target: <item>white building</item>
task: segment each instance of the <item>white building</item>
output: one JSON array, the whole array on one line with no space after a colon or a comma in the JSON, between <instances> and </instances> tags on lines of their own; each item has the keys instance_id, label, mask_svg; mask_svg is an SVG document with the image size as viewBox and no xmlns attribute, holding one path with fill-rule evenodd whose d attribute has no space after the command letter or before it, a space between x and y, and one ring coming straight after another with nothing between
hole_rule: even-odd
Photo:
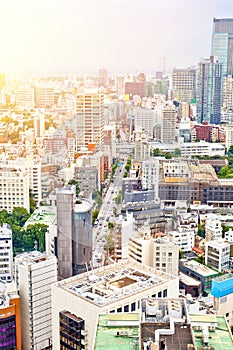
<instances>
[{"instance_id":1,"label":"white building","mask_svg":"<svg viewBox=\"0 0 233 350\"><path fill-rule=\"evenodd\" d=\"M9 225L7 224L3 224L0 228L0 279L5 281L7 282L11 282L13 278L13 257L12 236L12 231Z\"/></svg>"},{"instance_id":2,"label":"white building","mask_svg":"<svg viewBox=\"0 0 233 350\"><path fill-rule=\"evenodd\" d=\"M136 131L145 130L146 134L147 134L148 138L153 139L153 134L154 128L157 123L161 122L161 115L160 117L155 109L147 108L136 107L134 108L133 108L131 113L132 113L134 120L135 125L134 126Z\"/></svg>"},{"instance_id":3,"label":"white building","mask_svg":"<svg viewBox=\"0 0 233 350\"><path fill-rule=\"evenodd\" d=\"M141 309L141 298L162 296L176 298L179 292L178 277L159 272L152 268L141 264L126 260L96 269L92 272L88 272L60 281L52 286L52 317L53 345L54 349L60 349L61 344L68 344L72 346L74 342L68 340L74 335L74 330L70 327L67 332L67 335L61 332L60 324L65 322L68 327L70 319L82 322L82 335L79 346L85 345L87 349L94 349L94 344L95 332L98 320L99 313L109 313L133 312Z\"/></svg>"},{"instance_id":4,"label":"white building","mask_svg":"<svg viewBox=\"0 0 233 350\"><path fill-rule=\"evenodd\" d=\"M28 179L29 188L31 189L33 196L33 197L37 203L41 200L42 196L41 191L41 163L39 159L35 160L24 158L18 158L14 160L7 160L2 162L5 168L14 168L26 172Z\"/></svg>"},{"instance_id":5,"label":"white building","mask_svg":"<svg viewBox=\"0 0 233 350\"><path fill-rule=\"evenodd\" d=\"M26 171L24 170L18 169L14 167L8 167L2 166L0 169L0 210L4 209L11 213L14 207L21 207L25 208L28 212L30 211L29 192L29 179Z\"/></svg>"},{"instance_id":6,"label":"white building","mask_svg":"<svg viewBox=\"0 0 233 350\"><path fill-rule=\"evenodd\" d=\"M186 142L176 146L180 148L181 154L184 157L189 157L197 155L200 156L224 156L225 154L225 146L219 143L211 143L203 141L199 141L201 142Z\"/></svg>"},{"instance_id":7,"label":"white building","mask_svg":"<svg viewBox=\"0 0 233 350\"><path fill-rule=\"evenodd\" d=\"M225 240L223 239L219 239L217 240L213 240L206 243L205 256L205 264L219 271L220 272L224 272L224 271L229 269L230 252L230 248L231 244Z\"/></svg>"},{"instance_id":8,"label":"white building","mask_svg":"<svg viewBox=\"0 0 233 350\"><path fill-rule=\"evenodd\" d=\"M57 260L55 256L47 256L36 251L31 253L27 253L17 256L15 260L15 267L16 271L15 275L16 281L20 296L21 302L21 315L22 337L23 350L41 349L49 345L52 335L51 316L51 285L57 281Z\"/></svg>"},{"instance_id":9,"label":"white building","mask_svg":"<svg viewBox=\"0 0 233 350\"><path fill-rule=\"evenodd\" d=\"M129 258L133 260L152 267L157 270L165 272L172 275L178 275L179 247L170 241L168 237L162 237L155 239L148 236L131 238L130 238L128 247L129 253Z\"/></svg>"},{"instance_id":10,"label":"white building","mask_svg":"<svg viewBox=\"0 0 233 350\"><path fill-rule=\"evenodd\" d=\"M128 245L130 237L132 237L135 233L134 226L135 220L133 216L133 213L127 213L125 218L121 215L116 219L115 224L114 230L115 244L115 256L117 260L122 259L128 258Z\"/></svg>"},{"instance_id":11,"label":"white building","mask_svg":"<svg viewBox=\"0 0 233 350\"><path fill-rule=\"evenodd\" d=\"M217 219L215 215L214 214L209 216L208 215L205 226L206 237L206 241L215 240L219 240L217 239L222 238L222 230L221 221Z\"/></svg>"},{"instance_id":12,"label":"white building","mask_svg":"<svg viewBox=\"0 0 233 350\"><path fill-rule=\"evenodd\" d=\"M232 242L233 244L233 231L231 227L229 230L230 231L225 232L224 236L225 240L229 241L227 242Z\"/></svg>"},{"instance_id":13,"label":"white building","mask_svg":"<svg viewBox=\"0 0 233 350\"><path fill-rule=\"evenodd\" d=\"M195 238L195 229L183 229L180 227L178 227L178 229L174 231L170 231L169 234L170 237L172 242L180 247L179 248L179 249L185 252L190 252L194 246Z\"/></svg>"},{"instance_id":14,"label":"white building","mask_svg":"<svg viewBox=\"0 0 233 350\"><path fill-rule=\"evenodd\" d=\"M155 159L149 159L142 162L142 188L144 189L153 190L154 188L155 194L155 199L158 199L158 195L159 175L159 160Z\"/></svg>"}]
</instances>

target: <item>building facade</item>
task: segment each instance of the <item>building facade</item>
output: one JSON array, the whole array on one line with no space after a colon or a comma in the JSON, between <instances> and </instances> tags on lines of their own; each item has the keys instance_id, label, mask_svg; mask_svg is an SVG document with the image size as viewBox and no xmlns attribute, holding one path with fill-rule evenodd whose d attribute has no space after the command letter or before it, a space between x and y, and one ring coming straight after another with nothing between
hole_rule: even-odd
<instances>
[{"instance_id":1,"label":"building facade","mask_svg":"<svg viewBox=\"0 0 233 350\"><path fill-rule=\"evenodd\" d=\"M42 349L51 344L51 293L51 285L57 281L57 260L55 256L47 256L41 253L35 251L31 253L25 253L16 257L15 264L15 275L17 287L18 288L21 302L20 308L21 312L22 339L23 349L26 350L33 350Z\"/></svg>"}]
</instances>

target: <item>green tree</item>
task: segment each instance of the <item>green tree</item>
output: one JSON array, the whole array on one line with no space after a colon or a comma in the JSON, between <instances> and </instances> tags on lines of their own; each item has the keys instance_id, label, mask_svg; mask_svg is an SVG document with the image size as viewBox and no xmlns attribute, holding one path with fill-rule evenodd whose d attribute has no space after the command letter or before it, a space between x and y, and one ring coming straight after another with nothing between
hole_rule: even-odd
<instances>
[{"instance_id":1,"label":"green tree","mask_svg":"<svg viewBox=\"0 0 233 350\"><path fill-rule=\"evenodd\" d=\"M201 237L205 238L205 231L202 225L200 224L198 224L198 235Z\"/></svg>"},{"instance_id":2,"label":"green tree","mask_svg":"<svg viewBox=\"0 0 233 350\"><path fill-rule=\"evenodd\" d=\"M76 195L78 198L78 196L80 192L80 188L77 180L76 179L72 179L70 180L69 180L68 184L71 185L75 185L76 187Z\"/></svg>"},{"instance_id":3,"label":"green tree","mask_svg":"<svg viewBox=\"0 0 233 350\"><path fill-rule=\"evenodd\" d=\"M31 189L29 190L29 194L30 210L30 214L32 214L36 208L36 202L34 198L34 196Z\"/></svg>"},{"instance_id":4,"label":"green tree","mask_svg":"<svg viewBox=\"0 0 233 350\"><path fill-rule=\"evenodd\" d=\"M114 252L115 246L115 241L113 236L111 235L113 234L108 234L110 235L105 235L104 237L105 239L104 250L107 251L111 254Z\"/></svg>"},{"instance_id":5,"label":"green tree","mask_svg":"<svg viewBox=\"0 0 233 350\"><path fill-rule=\"evenodd\" d=\"M93 210L92 213L92 223L93 225L96 220L98 216L99 212L98 210Z\"/></svg>"},{"instance_id":6,"label":"green tree","mask_svg":"<svg viewBox=\"0 0 233 350\"><path fill-rule=\"evenodd\" d=\"M19 226L22 227L28 219L30 215L25 208L21 207L14 207L12 213L13 218L15 218L16 222L17 220Z\"/></svg>"},{"instance_id":7,"label":"green tree","mask_svg":"<svg viewBox=\"0 0 233 350\"><path fill-rule=\"evenodd\" d=\"M110 222L108 222L108 229L110 230L114 228L114 223Z\"/></svg>"},{"instance_id":8,"label":"green tree","mask_svg":"<svg viewBox=\"0 0 233 350\"><path fill-rule=\"evenodd\" d=\"M176 157L180 157L181 155L181 150L179 148L175 148L174 153L175 158Z\"/></svg>"}]
</instances>

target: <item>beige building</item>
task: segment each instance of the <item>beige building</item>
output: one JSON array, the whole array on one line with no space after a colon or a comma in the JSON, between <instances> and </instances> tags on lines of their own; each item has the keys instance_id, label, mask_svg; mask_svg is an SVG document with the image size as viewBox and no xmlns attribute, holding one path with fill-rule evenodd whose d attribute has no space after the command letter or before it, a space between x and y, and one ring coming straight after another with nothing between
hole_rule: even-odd
<instances>
[{"instance_id":1,"label":"beige building","mask_svg":"<svg viewBox=\"0 0 233 350\"><path fill-rule=\"evenodd\" d=\"M21 315L22 338L23 350L34 350L41 349L49 345L51 341L52 332L51 319L51 285L57 281L57 260L55 256L47 256L37 251L31 253L27 253L17 256L15 260L15 277L20 297L21 303L20 307Z\"/></svg>"},{"instance_id":2,"label":"beige building","mask_svg":"<svg viewBox=\"0 0 233 350\"><path fill-rule=\"evenodd\" d=\"M129 250L129 258L133 260L155 268L157 270L165 272L169 274L177 276L178 274L179 248L178 246L171 242L170 242L168 237L160 237L155 239L145 236L144 237L130 238L128 250Z\"/></svg>"},{"instance_id":3,"label":"beige building","mask_svg":"<svg viewBox=\"0 0 233 350\"><path fill-rule=\"evenodd\" d=\"M174 143L176 140L176 113L175 106L173 105L168 105L166 106L165 106L162 112L162 132L161 134L163 143Z\"/></svg>"},{"instance_id":4,"label":"beige building","mask_svg":"<svg viewBox=\"0 0 233 350\"><path fill-rule=\"evenodd\" d=\"M53 345L54 349L62 349L61 345L69 344L71 347L74 343L68 339L78 340L74 336L75 330L66 328L66 332L61 332L59 324L63 323L64 317L75 320L81 324L82 328L79 345L85 345L85 349L93 350L95 334L98 321L98 314L109 313L133 312L141 309L141 299L149 297L177 297L179 292L178 277L159 272L152 268L141 264L130 261L126 259L114 264L102 267L59 282L52 286L52 315Z\"/></svg>"}]
</instances>

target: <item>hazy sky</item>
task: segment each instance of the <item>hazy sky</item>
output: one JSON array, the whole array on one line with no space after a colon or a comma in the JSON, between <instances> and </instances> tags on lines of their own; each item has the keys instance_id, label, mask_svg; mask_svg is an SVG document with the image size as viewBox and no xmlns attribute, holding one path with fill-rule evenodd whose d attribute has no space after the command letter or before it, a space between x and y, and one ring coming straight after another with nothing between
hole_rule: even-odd
<instances>
[{"instance_id":1,"label":"hazy sky","mask_svg":"<svg viewBox=\"0 0 233 350\"><path fill-rule=\"evenodd\" d=\"M233 17L233 0L0 0L0 71L77 72L90 71L94 72L103 67L111 71L119 71L126 72L132 70L152 72L162 69L162 57L165 57L166 67L186 67L197 63L201 57L208 57L210 53L211 34L213 17Z\"/></svg>"}]
</instances>

